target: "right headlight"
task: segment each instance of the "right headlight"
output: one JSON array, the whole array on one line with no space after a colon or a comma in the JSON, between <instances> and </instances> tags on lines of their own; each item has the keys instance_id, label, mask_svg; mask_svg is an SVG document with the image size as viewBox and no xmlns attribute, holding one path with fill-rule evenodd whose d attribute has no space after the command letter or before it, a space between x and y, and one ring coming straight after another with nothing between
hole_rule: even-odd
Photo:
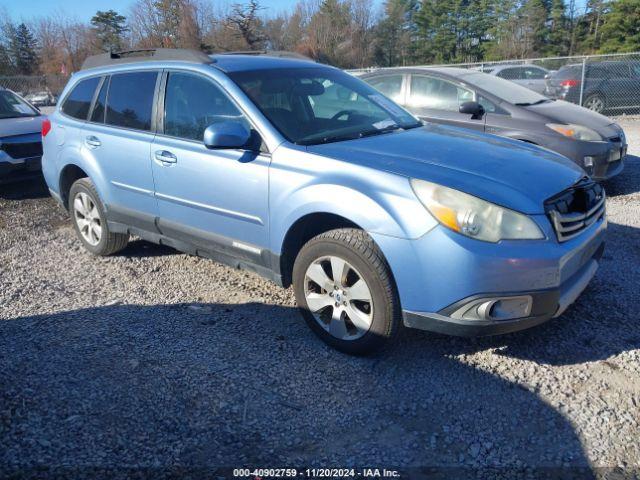
<instances>
[{"instance_id":1,"label":"right headlight","mask_svg":"<svg viewBox=\"0 0 640 480\"><path fill-rule=\"evenodd\" d=\"M573 124L554 124L550 123L545 125L549 128L564 136L583 141L602 141L603 139L601 135L589 128L581 125Z\"/></svg>"},{"instance_id":2,"label":"right headlight","mask_svg":"<svg viewBox=\"0 0 640 480\"><path fill-rule=\"evenodd\" d=\"M489 242L497 242L501 240L511 240L540 239L544 238L542 231L532 219L525 215L478 198L460 191L422 180L412 179L411 184L414 191L418 198L433 216L443 225L468 237Z\"/></svg>"}]
</instances>

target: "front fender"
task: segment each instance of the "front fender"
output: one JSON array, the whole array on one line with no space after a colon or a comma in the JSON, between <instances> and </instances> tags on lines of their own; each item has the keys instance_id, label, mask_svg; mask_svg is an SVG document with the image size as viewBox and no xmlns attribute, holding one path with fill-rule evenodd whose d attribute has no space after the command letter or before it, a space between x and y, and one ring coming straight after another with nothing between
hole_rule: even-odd
<instances>
[{"instance_id":1,"label":"front fender","mask_svg":"<svg viewBox=\"0 0 640 480\"><path fill-rule=\"evenodd\" d=\"M271 167L270 180L270 201L271 223L270 248L275 252L281 252L285 236L290 227L299 219L312 213L329 213L345 218L371 233L409 239L418 238L438 224L416 197L406 177L313 155L305 154L295 159L295 163L289 162L287 158L274 157Z\"/></svg>"}]
</instances>

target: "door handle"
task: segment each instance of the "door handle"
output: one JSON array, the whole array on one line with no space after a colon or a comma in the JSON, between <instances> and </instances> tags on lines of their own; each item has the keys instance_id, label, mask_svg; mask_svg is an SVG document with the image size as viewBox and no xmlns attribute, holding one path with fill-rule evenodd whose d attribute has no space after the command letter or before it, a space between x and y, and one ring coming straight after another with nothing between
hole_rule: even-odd
<instances>
[{"instance_id":1,"label":"door handle","mask_svg":"<svg viewBox=\"0 0 640 480\"><path fill-rule=\"evenodd\" d=\"M164 150L160 150L155 152L155 159L160 162L165 164L170 163L177 163L177 157L172 153L168 151Z\"/></svg>"},{"instance_id":2,"label":"door handle","mask_svg":"<svg viewBox=\"0 0 640 480\"><path fill-rule=\"evenodd\" d=\"M101 146L101 141L96 137L91 135L86 137L85 140L86 145L90 148L96 148Z\"/></svg>"}]
</instances>

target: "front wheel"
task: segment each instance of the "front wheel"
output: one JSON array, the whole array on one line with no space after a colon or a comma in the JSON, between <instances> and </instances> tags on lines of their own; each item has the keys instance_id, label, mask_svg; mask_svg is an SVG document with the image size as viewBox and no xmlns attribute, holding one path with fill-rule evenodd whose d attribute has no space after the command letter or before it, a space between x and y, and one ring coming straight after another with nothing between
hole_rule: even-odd
<instances>
[{"instance_id":1,"label":"front wheel","mask_svg":"<svg viewBox=\"0 0 640 480\"><path fill-rule=\"evenodd\" d=\"M401 324L401 313L399 300L389 267L380 250L365 232L355 229L337 229L318 235L304 245L295 261L293 272L293 282L297 304L309 327L326 343L345 353L360 355L372 353L381 348L396 336Z\"/></svg>"}]
</instances>

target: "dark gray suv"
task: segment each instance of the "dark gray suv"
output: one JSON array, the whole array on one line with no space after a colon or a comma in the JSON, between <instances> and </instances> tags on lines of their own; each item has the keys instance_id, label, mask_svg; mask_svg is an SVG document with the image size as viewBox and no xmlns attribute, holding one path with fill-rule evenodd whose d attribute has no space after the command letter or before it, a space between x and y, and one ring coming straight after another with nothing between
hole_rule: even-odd
<instances>
[{"instance_id":1,"label":"dark gray suv","mask_svg":"<svg viewBox=\"0 0 640 480\"><path fill-rule=\"evenodd\" d=\"M413 67L384 69L365 74L360 77L387 96L408 109L414 114L427 121L454 125L499 135L539 145L562 154L574 161L596 180L605 180L616 175L622 171L627 148L626 138L621 127L604 116L579 106L558 100L553 100L507 80L477 71L455 68L435 68Z\"/></svg>"}]
</instances>

